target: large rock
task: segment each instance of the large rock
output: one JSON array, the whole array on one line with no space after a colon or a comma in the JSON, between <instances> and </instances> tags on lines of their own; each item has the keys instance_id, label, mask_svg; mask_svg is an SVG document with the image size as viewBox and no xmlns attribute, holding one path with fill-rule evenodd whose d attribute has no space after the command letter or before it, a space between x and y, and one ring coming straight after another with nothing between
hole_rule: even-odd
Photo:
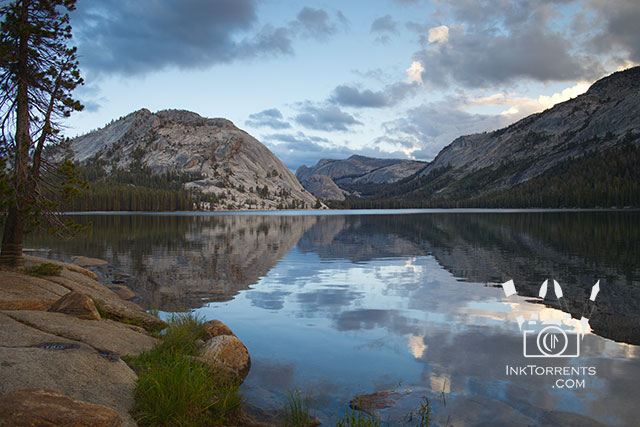
<instances>
[{"instance_id":1,"label":"large rock","mask_svg":"<svg viewBox=\"0 0 640 427\"><path fill-rule=\"evenodd\" d=\"M125 300L130 300L134 298L136 298L136 294L130 289L126 286L118 285L114 286L109 286L110 291L111 290L122 299Z\"/></svg>"},{"instance_id":2,"label":"large rock","mask_svg":"<svg viewBox=\"0 0 640 427\"><path fill-rule=\"evenodd\" d=\"M237 337L229 335L219 335L208 340L202 357L208 364L216 369L220 369L234 376L241 382L245 379L249 372L251 364L249 353L246 347Z\"/></svg>"},{"instance_id":3,"label":"large rock","mask_svg":"<svg viewBox=\"0 0 640 427\"><path fill-rule=\"evenodd\" d=\"M46 310L57 300L62 296L69 292L67 288L44 279L23 274L14 271L0 270L0 310Z\"/></svg>"},{"instance_id":4,"label":"large rock","mask_svg":"<svg viewBox=\"0 0 640 427\"><path fill-rule=\"evenodd\" d=\"M100 320L100 315L97 310L93 301L82 292L73 291L65 295L59 299L50 307L48 311L62 313L77 317L77 318L89 320Z\"/></svg>"},{"instance_id":5,"label":"large rock","mask_svg":"<svg viewBox=\"0 0 640 427\"><path fill-rule=\"evenodd\" d=\"M70 340L82 342L103 353L111 356L136 355L153 347L159 340L139 331L134 330L129 326L121 323L106 319L95 321L81 319L58 313L31 311L5 311L1 313L22 324L46 333Z\"/></svg>"},{"instance_id":6,"label":"large rock","mask_svg":"<svg viewBox=\"0 0 640 427\"><path fill-rule=\"evenodd\" d=\"M20 390L0 396L0 425L15 426L77 426L106 427L119 427L123 425L122 419L114 409L102 405L89 403L67 396L51 390Z\"/></svg>"},{"instance_id":7,"label":"large rock","mask_svg":"<svg viewBox=\"0 0 640 427\"><path fill-rule=\"evenodd\" d=\"M24 389L43 389L54 390L65 395L88 402L107 406L116 410L127 427L136 425L129 413L133 405L133 393L137 376L122 360L110 358L83 343L72 341L43 333L39 338L36 329L29 332L30 339L35 346L26 345L26 342L18 347L0 346L0 395Z\"/></svg>"},{"instance_id":8,"label":"large rock","mask_svg":"<svg viewBox=\"0 0 640 427\"><path fill-rule=\"evenodd\" d=\"M97 275L91 271L84 268L78 265L71 263L67 263L60 261L52 259L33 256L24 254L23 259L24 267L28 268L40 265L44 263L52 264L60 266L64 269L78 273L90 278L94 280L98 280Z\"/></svg>"},{"instance_id":9,"label":"large rock","mask_svg":"<svg viewBox=\"0 0 640 427\"><path fill-rule=\"evenodd\" d=\"M204 323L204 326L207 332L209 339L217 336L221 336L228 335L235 336L235 335L228 326L221 321L214 319L215 320L210 320Z\"/></svg>"},{"instance_id":10,"label":"large rock","mask_svg":"<svg viewBox=\"0 0 640 427\"><path fill-rule=\"evenodd\" d=\"M156 330L165 328L167 323L148 313L138 305L132 302L123 300L115 293L97 281L93 273L76 265L65 263L58 263L63 267L60 276L50 276L45 279L40 279L39 284L47 290L64 288L71 291L81 292L92 298L99 310L108 317L121 321L141 326L149 330ZM55 262L47 259L24 255L25 265L30 264L35 265L47 262L57 263ZM15 278L20 282L25 280L31 282L25 274ZM0 278L9 272L0 271Z\"/></svg>"}]
</instances>

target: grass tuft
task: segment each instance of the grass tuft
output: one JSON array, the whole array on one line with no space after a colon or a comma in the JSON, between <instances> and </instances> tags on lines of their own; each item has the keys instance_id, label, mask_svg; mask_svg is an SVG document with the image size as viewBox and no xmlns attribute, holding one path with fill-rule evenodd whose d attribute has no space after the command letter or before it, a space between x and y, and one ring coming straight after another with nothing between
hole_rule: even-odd
<instances>
[{"instance_id":1,"label":"grass tuft","mask_svg":"<svg viewBox=\"0 0 640 427\"><path fill-rule=\"evenodd\" d=\"M342 419L338 420L336 423L336 427L381 427L382 424L380 419L369 415L358 410L347 408L344 415Z\"/></svg>"},{"instance_id":2,"label":"grass tuft","mask_svg":"<svg viewBox=\"0 0 640 427\"><path fill-rule=\"evenodd\" d=\"M420 407L412 411L407 415L407 422L411 423L415 422L414 426L419 427L428 427L430 423L430 417L432 413L432 409L428 398L425 396L420 403ZM444 390L443 392L443 399L444 397Z\"/></svg>"},{"instance_id":3,"label":"grass tuft","mask_svg":"<svg viewBox=\"0 0 640 427\"><path fill-rule=\"evenodd\" d=\"M152 349L142 353L138 356L126 358L127 363L135 369L139 376L134 394L135 400L133 414L138 423L143 426L160 425L187 425L191 426L220 425L226 423L238 414L242 406L242 396L238 390L240 385L209 366L193 358L198 355L199 349L196 340L206 338L206 331L201 320L191 314L171 317L169 327L160 336L162 341Z\"/></svg>"},{"instance_id":4,"label":"grass tuft","mask_svg":"<svg viewBox=\"0 0 640 427\"><path fill-rule=\"evenodd\" d=\"M313 424L314 419L309 411L309 398L303 398L298 390L287 393L287 403L284 409L283 420L283 425L287 427L306 427Z\"/></svg>"},{"instance_id":5,"label":"grass tuft","mask_svg":"<svg viewBox=\"0 0 640 427\"><path fill-rule=\"evenodd\" d=\"M25 268L24 267L23 272L29 275L37 277L50 276L60 276L63 268L62 266L51 263L44 263L39 265Z\"/></svg>"}]
</instances>

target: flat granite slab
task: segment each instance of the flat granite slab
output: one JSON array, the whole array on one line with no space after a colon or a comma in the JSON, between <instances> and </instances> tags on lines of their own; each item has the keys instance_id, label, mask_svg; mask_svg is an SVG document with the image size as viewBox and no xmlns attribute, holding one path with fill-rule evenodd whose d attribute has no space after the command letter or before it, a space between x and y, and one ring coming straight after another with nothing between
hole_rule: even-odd
<instances>
[{"instance_id":1,"label":"flat granite slab","mask_svg":"<svg viewBox=\"0 0 640 427\"><path fill-rule=\"evenodd\" d=\"M57 300L64 295L72 291L82 292L93 299L99 309L109 317L144 327L145 329L156 330L167 327L163 321L148 313L136 303L124 300L107 287L98 282L94 273L79 266L43 258L24 255L24 263L26 267L47 263L52 263L63 267L60 275L56 276L33 277L13 270L0 270L0 310L32 310L45 311Z\"/></svg>"},{"instance_id":2,"label":"flat granite slab","mask_svg":"<svg viewBox=\"0 0 640 427\"><path fill-rule=\"evenodd\" d=\"M67 288L59 284L53 283L45 279L22 274L14 271L0 270L0 310L46 310L58 299L65 294L69 292Z\"/></svg>"},{"instance_id":3,"label":"flat granite slab","mask_svg":"<svg viewBox=\"0 0 640 427\"><path fill-rule=\"evenodd\" d=\"M95 320L86 320L59 313L36 311L0 311L3 314L22 324L54 336L84 343L97 350L120 356L125 355L137 355L143 351L151 349L159 340L150 336L143 332L139 332L124 324L107 319ZM1 331L0 338L5 334Z\"/></svg>"},{"instance_id":4,"label":"flat granite slab","mask_svg":"<svg viewBox=\"0 0 640 427\"><path fill-rule=\"evenodd\" d=\"M42 389L53 390L73 398L110 407L117 411L126 426L137 425L129 413L133 403L133 393L137 376L122 360L100 352L90 345L46 332L17 321L5 313L0 313L0 391L0 395L24 389ZM62 314L24 311L23 313L56 315L70 317Z\"/></svg>"}]
</instances>

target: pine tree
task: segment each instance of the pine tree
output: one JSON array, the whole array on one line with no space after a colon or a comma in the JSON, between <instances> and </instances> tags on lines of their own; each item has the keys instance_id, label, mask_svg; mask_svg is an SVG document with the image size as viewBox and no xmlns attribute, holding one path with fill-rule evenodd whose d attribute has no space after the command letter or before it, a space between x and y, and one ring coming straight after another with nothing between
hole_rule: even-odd
<instances>
[{"instance_id":1,"label":"pine tree","mask_svg":"<svg viewBox=\"0 0 640 427\"><path fill-rule=\"evenodd\" d=\"M22 243L25 227L30 220L38 220L42 213L53 208L43 196L41 174L44 169L42 155L46 144L61 142L58 120L82 109L82 105L71 97L72 91L83 82L79 72L76 49L67 45L72 36L68 12L75 9L75 0L14 0L0 8L3 18L0 24L0 157L9 170L5 178L2 206L6 213L0 258L2 264L15 265L22 263ZM76 184L73 177L73 168L67 163L69 183ZM71 193L73 186L64 185L59 189Z\"/></svg>"}]
</instances>

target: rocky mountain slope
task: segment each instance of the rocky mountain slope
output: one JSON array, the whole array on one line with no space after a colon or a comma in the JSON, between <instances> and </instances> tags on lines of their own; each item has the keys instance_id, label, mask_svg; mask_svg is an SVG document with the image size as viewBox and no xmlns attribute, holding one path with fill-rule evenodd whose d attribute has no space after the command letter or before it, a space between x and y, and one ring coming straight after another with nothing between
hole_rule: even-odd
<instances>
[{"instance_id":1,"label":"rocky mountain slope","mask_svg":"<svg viewBox=\"0 0 640 427\"><path fill-rule=\"evenodd\" d=\"M441 150L432 162L417 174L390 184L369 185L359 189L360 200L347 200L348 207L565 207L639 206L640 202L640 169L636 166L640 160L640 66L609 75L596 82L586 93L541 112L527 117L503 129L460 137Z\"/></svg>"},{"instance_id":2,"label":"rocky mountain slope","mask_svg":"<svg viewBox=\"0 0 640 427\"><path fill-rule=\"evenodd\" d=\"M145 108L111 123L103 128L70 141L57 156L69 158L83 165L100 166L109 174L117 170L126 171L146 171L150 174L180 176L187 189L194 190L210 196L209 201L201 203L200 209L251 209L312 208L316 203L315 197L305 190L294 176L274 154L252 136L234 126L232 122L219 118L209 119L187 111L169 110L152 113Z\"/></svg>"},{"instance_id":3,"label":"rocky mountain slope","mask_svg":"<svg viewBox=\"0 0 640 427\"><path fill-rule=\"evenodd\" d=\"M314 174L301 181L304 187L311 193L317 197L327 200L344 200L346 192L339 187L329 176L317 174Z\"/></svg>"},{"instance_id":4,"label":"rocky mountain slope","mask_svg":"<svg viewBox=\"0 0 640 427\"><path fill-rule=\"evenodd\" d=\"M459 179L486 168L494 170L508 164L521 166L511 173L506 174L489 188L510 187L540 175L563 161L581 156L591 150L605 151L630 138L637 144L640 139L640 66L625 71L615 73L598 81L584 94L539 113L527 117L505 128L492 132L459 137L441 151L420 176L426 176L435 171L450 168L449 176Z\"/></svg>"},{"instance_id":5,"label":"rocky mountain slope","mask_svg":"<svg viewBox=\"0 0 640 427\"><path fill-rule=\"evenodd\" d=\"M485 193L499 189L510 188L539 176L565 162L581 158L591 152L605 152L626 143L631 143L637 147L640 142L640 66L624 71L615 73L594 83L586 93L540 113L525 118L504 129L460 137L442 150L418 178L428 177L450 182L435 189L434 195L451 193L455 183L465 179L469 181L481 175L495 175L480 191Z\"/></svg>"},{"instance_id":6,"label":"rocky mountain slope","mask_svg":"<svg viewBox=\"0 0 640 427\"><path fill-rule=\"evenodd\" d=\"M357 189L358 185L375 184L384 184L393 183L414 174L426 166L425 162L398 159L379 159L356 155L344 160L322 159L315 165L310 167L300 166L296 172L296 176L307 190L322 199L344 200L344 194L350 191L344 191L345 185Z\"/></svg>"}]
</instances>

